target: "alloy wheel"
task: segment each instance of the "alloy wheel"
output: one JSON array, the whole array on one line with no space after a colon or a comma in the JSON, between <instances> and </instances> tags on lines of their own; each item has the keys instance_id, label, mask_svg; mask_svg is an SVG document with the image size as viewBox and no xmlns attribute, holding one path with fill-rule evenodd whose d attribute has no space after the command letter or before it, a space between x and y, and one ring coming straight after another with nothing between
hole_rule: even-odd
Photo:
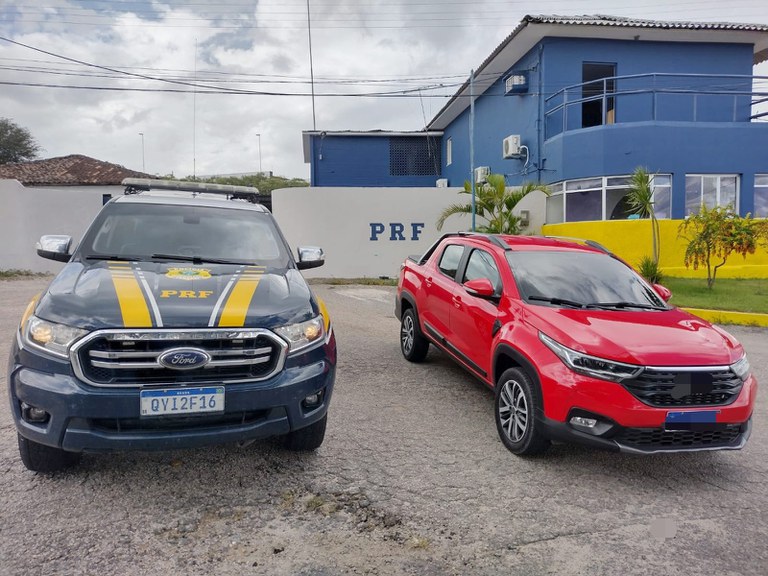
<instances>
[{"instance_id":1,"label":"alloy wheel","mask_svg":"<svg viewBox=\"0 0 768 576\"><path fill-rule=\"evenodd\" d=\"M509 440L516 443L521 441L525 434L528 427L528 406L523 388L519 382L513 380L504 382L500 395L498 410L502 428Z\"/></svg>"},{"instance_id":2,"label":"alloy wheel","mask_svg":"<svg viewBox=\"0 0 768 576\"><path fill-rule=\"evenodd\" d=\"M403 319L401 330L401 339L403 351L406 355L410 354L414 344L414 323L412 318L410 315L406 315Z\"/></svg>"}]
</instances>

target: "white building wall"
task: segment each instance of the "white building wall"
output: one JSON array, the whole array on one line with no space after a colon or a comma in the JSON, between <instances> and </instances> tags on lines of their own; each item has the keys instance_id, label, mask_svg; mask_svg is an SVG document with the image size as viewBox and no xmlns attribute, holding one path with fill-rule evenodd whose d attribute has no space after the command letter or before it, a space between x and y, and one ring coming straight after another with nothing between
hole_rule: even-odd
<instances>
[{"instance_id":1,"label":"white building wall","mask_svg":"<svg viewBox=\"0 0 768 576\"><path fill-rule=\"evenodd\" d=\"M90 223L101 208L103 194L123 194L122 186L53 187L27 188L15 180L0 180L0 257L0 270L17 269L38 272L57 272L64 264L38 257L36 251L36 243L43 234L65 234L73 237L73 248L79 242Z\"/></svg>"},{"instance_id":2,"label":"white building wall","mask_svg":"<svg viewBox=\"0 0 768 576\"><path fill-rule=\"evenodd\" d=\"M437 230L435 223L441 211L452 203L467 203L470 196L458 193L460 188L281 188L273 192L273 211L292 249L300 245L319 245L326 251L326 266L304 272L307 277L396 277L401 263L410 254L421 254L444 233L470 229L470 215L451 216L441 232ZM35 245L43 234L63 234L73 236L73 249L101 208L103 194L122 195L122 186L94 187L50 187L26 188L14 180L0 180L0 270L17 269L39 272L58 272L64 264L37 257ZM531 224L523 233L538 232L544 222L545 196L537 192L525 197L516 210L530 210Z\"/></svg>"},{"instance_id":3,"label":"white building wall","mask_svg":"<svg viewBox=\"0 0 768 576\"><path fill-rule=\"evenodd\" d=\"M386 276L392 278L397 277L400 265L408 255L421 254L444 233L471 229L470 215L449 217L442 231L437 230L435 223L443 209L453 203L467 203L471 197L458 193L460 188L374 188L318 187L314 188L291 188L275 190L272 194L273 212L294 253L297 246L321 246L326 254L326 264L322 267L305 271L306 277L353 278ZM518 210L530 210L532 223L525 232L539 230L544 219L545 195L536 191L524 199L518 206Z\"/></svg>"}]
</instances>

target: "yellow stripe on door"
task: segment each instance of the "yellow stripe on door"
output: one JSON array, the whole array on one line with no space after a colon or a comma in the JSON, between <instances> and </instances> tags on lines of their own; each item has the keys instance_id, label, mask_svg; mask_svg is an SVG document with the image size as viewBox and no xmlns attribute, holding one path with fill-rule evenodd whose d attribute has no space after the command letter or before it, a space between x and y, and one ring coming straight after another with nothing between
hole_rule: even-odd
<instances>
[{"instance_id":1,"label":"yellow stripe on door","mask_svg":"<svg viewBox=\"0 0 768 576\"><path fill-rule=\"evenodd\" d=\"M116 292L123 320L124 327L152 327L152 322L149 310L145 298L138 281L133 273L126 268L109 267Z\"/></svg>"},{"instance_id":2,"label":"yellow stripe on door","mask_svg":"<svg viewBox=\"0 0 768 576\"><path fill-rule=\"evenodd\" d=\"M245 271L233 288L223 308L218 325L220 327L240 327L244 326L248 310L253 296L259 283L262 274L261 270L251 269Z\"/></svg>"}]
</instances>

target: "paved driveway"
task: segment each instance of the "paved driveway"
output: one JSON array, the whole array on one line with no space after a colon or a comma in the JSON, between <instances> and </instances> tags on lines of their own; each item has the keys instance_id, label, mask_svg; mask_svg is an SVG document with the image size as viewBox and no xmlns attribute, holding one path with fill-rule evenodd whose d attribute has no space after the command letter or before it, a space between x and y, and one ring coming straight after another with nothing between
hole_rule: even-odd
<instances>
[{"instance_id":1,"label":"paved driveway","mask_svg":"<svg viewBox=\"0 0 768 576\"><path fill-rule=\"evenodd\" d=\"M244 447L228 446L191 451L86 456L78 469L52 477L26 472L17 455L15 433L5 400L0 405L0 574L301 574L305 575L362 574L768 574L768 447L768 419L765 390L768 379L768 330L732 327L732 332L745 344L763 389L759 393L753 437L744 451L635 457L570 446L555 446L544 458L519 459L506 452L497 437L493 420L491 393L434 349L424 365L409 365L399 355L397 321L392 317L394 289L316 286L334 317L340 352L338 377L325 445L313 456L288 453L267 442ZM42 280L0 282L0 357L6 357L10 339L28 299L45 284Z\"/></svg>"}]
</instances>

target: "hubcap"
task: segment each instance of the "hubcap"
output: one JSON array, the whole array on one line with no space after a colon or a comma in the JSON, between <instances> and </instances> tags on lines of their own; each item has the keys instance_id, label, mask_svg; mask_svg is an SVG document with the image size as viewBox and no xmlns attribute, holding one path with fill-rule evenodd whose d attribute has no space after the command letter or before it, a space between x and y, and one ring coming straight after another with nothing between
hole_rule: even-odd
<instances>
[{"instance_id":1,"label":"hubcap","mask_svg":"<svg viewBox=\"0 0 768 576\"><path fill-rule=\"evenodd\" d=\"M406 315L403 319L401 330L401 339L403 351L406 355L410 353L413 347L414 341L414 325L412 317L410 315Z\"/></svg>"},{"instance_id":2,"label":"hubcap","mask_svg":"<svg viewBox=\"0 0 768 576\"><path fill-rule=\"evenodd\" d=\"M504 383L501 390L498 412L502 428L506 436L513 442L519 442L525 434L528 424L528 408L523 388L519 382L512 380Z\"/></svg>"}]
</instances>

